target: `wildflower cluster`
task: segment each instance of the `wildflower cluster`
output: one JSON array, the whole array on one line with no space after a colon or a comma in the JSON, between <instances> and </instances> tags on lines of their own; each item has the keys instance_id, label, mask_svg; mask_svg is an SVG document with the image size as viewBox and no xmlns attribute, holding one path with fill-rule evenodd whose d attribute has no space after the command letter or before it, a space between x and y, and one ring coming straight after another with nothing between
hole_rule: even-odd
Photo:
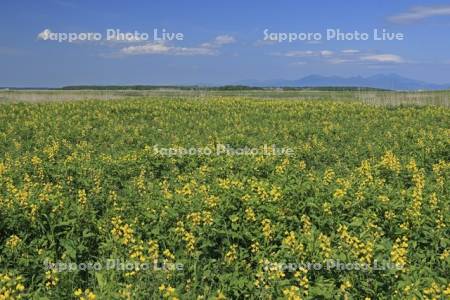
<instances>
[{"instance_id":1,"label":"wildflower cluster","mask_svg":"<svg viewBox=\"0 0 450 300\"><path fill-rule=\"evenodd\" d=\"M450 212L449 109L442 107L376 107L352 102L263 100L216 95L196 99L155 97L122 101L75 101L29 104L2 104L0 110L0 299L261 299L446 299L450 297L449 275L450 255L449 220ZM161 155L154 152L154 144L161 148L211 148L220 143L234 149L255 148L267 144L293 149L293 155ZM99 269L78 267L74 270L54 268L45 261L56 264L101 265ZM106 268L111 260L116 267ZM180 263L184 268L170 268ZM326 268L331 261L335 267Z\"/></svg>"}]
</instances>

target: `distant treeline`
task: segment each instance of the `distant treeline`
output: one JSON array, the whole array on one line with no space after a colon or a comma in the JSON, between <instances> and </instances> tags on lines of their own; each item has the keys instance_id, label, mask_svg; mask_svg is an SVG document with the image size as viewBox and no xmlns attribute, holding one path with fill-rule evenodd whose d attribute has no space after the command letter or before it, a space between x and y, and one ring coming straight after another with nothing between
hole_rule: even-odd
<instances>
[{"instance_id":1,"label":"distant treeline","mask_svg":"<svg viewBox=\"0 0 450 300\"><path fill-rule=\"evenodd\" d=\"M324 86L322 87L284 87L280 89L288 91L291 90L305 90L324 91L391 91L387 89L374 88L368 87L331 87Z\"/></svg>"},{"instance_id":2,"label":"distant treeline","mask_svg":"<svg viewBox=\"0 0 450 300\"><path fill-rule=\"evenodd\" d=\"M389 90L367 87L256 87L240 85L211 86L183 86L169 85L165 86L161 85L128 85L124 86L118 85L108 85L104 86L90 85L80 85L78 86L67 86L60 88L63 90L165 90L163 89L185 90L218 91L263 90L274 90L297 91L307 90L330 91L387 91Z\"/></svg>"},{"instance_id":3,"label":"distant treeline","mask_svg":"<svg viewBox=\"0 0 450 300\"><path fill-rule=\"evenodd\" d=\"M83 85L79 86L67 86L60 88L63 90L162 90L166 89L187 90L261 90L264 88L236 85L229 85L216 87L202 86L188 86L166 85L112 85L101 86L91 85Z\"/></svg>"}]
</instances>

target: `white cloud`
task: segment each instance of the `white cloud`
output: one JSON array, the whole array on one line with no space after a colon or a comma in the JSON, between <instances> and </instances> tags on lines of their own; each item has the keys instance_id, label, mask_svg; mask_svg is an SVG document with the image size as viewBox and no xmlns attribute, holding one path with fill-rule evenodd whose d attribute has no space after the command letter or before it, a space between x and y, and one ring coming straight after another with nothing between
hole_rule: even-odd
<instances>
[{"instance_id":1,"label":"white cloud","mask_svg":"<svg viewBox=\"0 0 450 300\"><path fill-rule=\"evenodd\" d=\"M320 50L320 55L325 56L331 56L335 53L332 51L326 50L322 50L321 52Z\"/></svg>"},{"instance_id":2,"label":"white cloud","mask_svg":"<svg viewBox=\"0 0 450 300\"><path fill-rule=\"evenodd\" d=\"M404 61L405 60L401 57L397 55L391 54L372 54L374 55L370 55L362 56L360 59L363 61L367 61L383 63L403 63Z\"/></svg>"},{"instance_id":3,"label":"white cloud","mask_svg":"<svg viewBox=\"0 0 450 300\"><path fill-rule=\"evenodd\" d=\"M210 55L216 55L219 53L218 49L227 44L235 43L236 39L232 36L228 35L219 35L212 41L208 43L204 43L197 47L185 47L171 46L163 42L152 42L146 43L142 45L130 46L120 49L119 53L115 55L105 55L111 57L134 55L163 55L186 56L192 56L201 55L205 56Z\"/></svg>"},{"instance_id":4,"label":"white cloud","mask_svg":"<svg viewBox=\"0 0 450 300\"><path fill-rule=\"evenodd\" d=\"M439 16L450 16L450 5L445 5L441 6L418 6L410 8L409 10L403 13L389 17L388 20L395 23L410 23L422 20L430 17Z\"/></svg>"},{"instance_id":5,"label":"white cloud","mask_svg":"<svg viewBox=\"0 0 450 300\"><path fill-rule=\"evenodd\" d=\"M352 60L339 58L332 58L333 59L329 59L327 62L331 64L341 64L345 63L352 62Z\"/></svg>"},{"instance_id":6,"label":"white cloud","mask_svg":"<svg viewBox=\"0 0 450 300\"><path fill-rule=\"evenodd\" d=\"M319 56L328 57L334 55L334 53L333 51L325 50L317 51L308 50L304 51L291 51L281 54L277 54L279 55L289 57L321 57Z\"/></svg>"},{"instance_id":7,"label":"white cloud","mask_svg":"<svg viewBox=\"0 0 450 300\"><path fill-rule=\"evenodd\" d=\"M216 54L216 50L206 48L198 47L181 47L169 46L163 43L147 43L147 44L136 46L131 46L124 48L120 49L120 54L125 55L154 55L158 54L173 55L183 55L187 56L200 55L212 55Z\"/></svg>"},{"instance_id":8,"label":"white cloud","mask_svg":"<svg viewBox=\"0 0 450 300\"><path fill-rule=\"evenodd\" d=\"M228 35L220 35L215 37L213 41L199 45L201 46L193 47L180 47L167 45L165 41L159 42L149 42L142 44L144 40L137 38L133 39L129 39L125 41L121 40L117 41L113 39L107 42L118 43L122 42L133 43L141 43L140 45L127 47L120 50L120 56L129 55L155 55L159 54L181 56L208 55L218 55L218 49L227 44L235 43L236 39L232 36ZM106 55L107 57L112 55Z\"/></svg>"},{"instance_id":9,"label":"white cloud","mask_svg":"<svg viewBox=\"0 0 450 300\"><path fill-rule=\"evenodd\" d=\"M123 54L130 55L151 54L164 54L168 53L171 49L169 47L162 43L146 43L148 44L137 46L131 46L124 48L123 48L119 51Z\"/></svg>"},{"instance_id":10,"label":"white cloud","mask_svg":"<svg viewBox=\"0 0 450 300\"><path fill-rule=\"evenodd\" d=\"M353 49L347 49L340 51L345 54L355 54L360 52L359 50Z\"/></svg>"},{"instance_id":11,"label":"white cloud","mask_svg":"<svg viewBox=\"0 0 450 300\"><path fill-rule=\"evenodd\" d=\"M400 56L395 54L381 53L372 52L368 51L364 52L356 49L346 49L338 51L322 50L315 51L317 50L290 51L282 53L274 53L273 55L296 58L303 58L307 63L311 62L333 64L333 65L346 63L359 64L391 64L406 63L407 61Z\"/></svg>"},{"instance_id":12,"label":"white cloud","mask_svg":"<svg viewBox=\"0 0 450 300\"><path fill-rule=\"evenodd\" d=\"M290 65L294 66L300 66L308 64L307 63L303 61L297 61L299 62L295 62Z\"/></svg>"},{"instance_id":13,"label":"white cloud","mask_svg":"<svg viewBox=\"0 0 450 300\"><path fill-rule=\"evenodd\" d=\"M224 45L231 44L236 42L236 40L233 36L227 35L218 35L212 42L204 43L200 46L206 48L218 48Z\"/></svg>"},{"instance_id":14,"label":"white cloud","mask_svg":"<svg viewBox=\"0 0 450 300\"><path fill-rule=\"evenodd\" d=\"M309 51L290 51L284 54L282 54L282 56L293 57L309 57L314 56L317 54L313 51L307 50Z\"/></svg>"},{"instance_id":15,"label":"white cloud","mask_svg":"<svg viewBox=\"0 0 450 300\"><path fill-rule=\"evenodd\" d=\"M236 40L233 36L227 35L220 35L215 38L215 43L218 45L224 45L234 43L236 42Z\"/></svg>"}]
</instances>

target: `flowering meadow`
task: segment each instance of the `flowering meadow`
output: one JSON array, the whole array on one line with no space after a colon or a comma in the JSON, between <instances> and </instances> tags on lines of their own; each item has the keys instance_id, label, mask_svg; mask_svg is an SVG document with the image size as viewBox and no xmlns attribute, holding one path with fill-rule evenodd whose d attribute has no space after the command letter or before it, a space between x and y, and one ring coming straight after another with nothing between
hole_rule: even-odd
<instances>
[{"instance_id":1,"label":"flowering meadow","mask_svg":"<svg viewBox=\"0 0 450 300\"><path fill-rule=\"evenodd\" d=\"M0 104L0 299L353 299L450 299L450 109L445 107L413 106L383 107L351 102L280 100L260 100L220 96L207 99L166 99L148 98L127 100ZM154 149L206 148L214 149L220 144L235 149L273 147L291 149L292 153L186 153L171 155Z\"/></svg>"}]
</instances>

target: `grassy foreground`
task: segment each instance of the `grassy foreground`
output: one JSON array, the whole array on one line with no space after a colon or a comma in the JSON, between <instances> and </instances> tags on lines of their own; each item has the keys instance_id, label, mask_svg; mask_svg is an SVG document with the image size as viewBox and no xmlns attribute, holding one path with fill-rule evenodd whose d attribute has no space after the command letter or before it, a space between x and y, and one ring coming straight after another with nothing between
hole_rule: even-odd
<instances>
[{"instance_id":1,"label":"grassy foreground","mask_svg":"<svg viewBox=\"0 0 450 300\"><path fill-rule=\"evenodd\" d=\"M323 101L331 101L360 102L372 105L391 106L398 106L402 105L411 106L439 106L450 107L450 91L446 90L438 91L413 91L409 92L403 91L336 91L310 90L280 90L276 89L264 90L237 90L219 91L202 89L192 90L162 88L153 90L0 90L0 103L23 102L43 102L81 100L107 100L140 99L149 97L154 98L194 98L202 100L207 100L212 98L233 97L239 97L250 98L257 100L266 99L281 99Z\"/></svg>"},{"instance_id":2,"label":"grassy foreground","mask_svg":"<svg viewBox=\"0 0 450 300\"><path fill-rule=\"evenodd\" d=\"M229 298L278 299L372 299L409 298L446 299L450 294L450 234L448 226L450 221L450 109L443 107L377 107L355 103L324 101L251 100L219 97L202 100L167 100L152 98L133 100L0 104L0 299L30 298L41 299L222 299ZM293 149L293 155L169 155L154 150L166 148L215 148L219 143L234 148L258 148L268 145Z\"/></svg>"}]
</instances>

